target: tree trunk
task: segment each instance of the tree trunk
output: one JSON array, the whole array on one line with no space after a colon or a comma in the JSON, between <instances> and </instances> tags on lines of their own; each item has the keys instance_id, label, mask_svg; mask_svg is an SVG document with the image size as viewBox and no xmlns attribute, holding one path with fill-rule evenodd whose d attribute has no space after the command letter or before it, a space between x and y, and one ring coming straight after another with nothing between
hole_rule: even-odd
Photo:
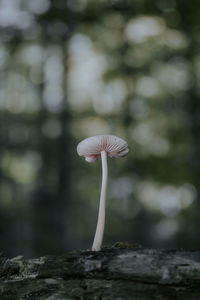
<instances>
[{"instance_id":1,"label":"tree trunk","mask_svg":"<svg viewBox=\"0 0 200 300\"><path fill-rule=\"evenodd\" d=\"M18 257L11 259L5 259L2 255L0 259L0 300L16 300L20 299L41 300L98 299L117 299L158 300L174 299L189 300L200 299L200 251L177 251L135 248L124 244L119 243L115 246L110 248L104 248L101 252L83 251L78 251L69 253L59 256L46 256L34 259L25 259Z\"/></svg>"}]
</instances>

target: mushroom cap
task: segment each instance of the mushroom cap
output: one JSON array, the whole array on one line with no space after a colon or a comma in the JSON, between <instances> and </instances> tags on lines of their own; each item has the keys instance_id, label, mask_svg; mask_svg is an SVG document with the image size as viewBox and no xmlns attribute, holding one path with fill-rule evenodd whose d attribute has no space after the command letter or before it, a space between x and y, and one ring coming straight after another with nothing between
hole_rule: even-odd
<instances>
[{"instance_id":1,"label":"mushroom cap","mask_svg":"<svg viewBox=\"0 0 200 300\"><path fill-rule=\"evenodd\" d=\"M121 157L125 156L129 152L128 145L126 141L116 136L107 134L105 135L98 135L87 138L80 142L77 147L77 151L80 156L84 156L86 161L89 162L93 162L101 156L101 152L104 151L111 157Z\"/></svg>"}]
</instances>

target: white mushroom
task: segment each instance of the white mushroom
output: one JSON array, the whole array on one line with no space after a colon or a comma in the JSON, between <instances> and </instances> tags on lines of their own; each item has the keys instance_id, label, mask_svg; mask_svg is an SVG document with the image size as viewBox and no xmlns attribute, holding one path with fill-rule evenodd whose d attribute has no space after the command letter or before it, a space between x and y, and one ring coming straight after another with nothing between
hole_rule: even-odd
<instances>
[{"instance_id":1,"label":"white mushroom","mask_svg":"<svg viewBox=\"0 0 200 300\"><path fill-rule=\"evenodd\" d=\"M77 151L80 156L84 156L86 161L91 163L96 161L100 156L102 161L102 180L100 200L99 209L98 219L94 241L92 247L92 251L99 251L101 248L103 238L105 221L105 209L106 199L107 179L108 175L107 162L107 154L111 157L122 157L126 155L129 151L127 142L120 138L116 136L112 135L97 135L92 137L87 138L80 142L77 147Z\"/></svg>"}]
</instances>

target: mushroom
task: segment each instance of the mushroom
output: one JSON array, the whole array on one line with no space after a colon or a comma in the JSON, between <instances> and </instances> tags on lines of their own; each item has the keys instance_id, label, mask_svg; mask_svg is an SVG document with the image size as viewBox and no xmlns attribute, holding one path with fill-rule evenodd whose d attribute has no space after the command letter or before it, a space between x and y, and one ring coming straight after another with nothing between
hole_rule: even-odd
<instances>
[{"instance_id":1,"label":"mushroom","mask_svg":"<svg viewBox=\"0 0 200 300\"><path fill-rule=\"evenodd\" d=\"M85 139L79 143L77 147L77 151L79 155L85 157L86 162L92 163L96 161L100 156L102 161L102 181L100 199L98 218L97 224L96 231L92 247L92 251L99 251L101 248L103 238L105 221L105 208L106 200L107 180L108 176L107 159L107 154L111 157L122 157L126 155L129 151L127 142L120 138L116 136L112 135L97 135Z\"/></svg>"}]
</instances>

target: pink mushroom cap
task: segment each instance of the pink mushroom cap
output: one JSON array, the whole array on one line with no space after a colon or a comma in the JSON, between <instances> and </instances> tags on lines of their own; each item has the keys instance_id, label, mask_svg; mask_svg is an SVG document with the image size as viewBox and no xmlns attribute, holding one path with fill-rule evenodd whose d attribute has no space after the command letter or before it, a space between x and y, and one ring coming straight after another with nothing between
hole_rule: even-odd
<instances>
[{"instance_id":1,"label":"pink mushroom cap","mask_svg":"<svg viewBox=\"0 0 200 300\"><path fill-rule=\"evenodd\" d=\"M113 135L105 134L107 135L98 135L87 138L80 142L77 147L77 151L79 155L85 157L86 161L91 163L96 161L101 155L101 152L104 151L111 157L122 157L128 154L129 151L127 142L121 138L118 137Z\"/></svg>"}]
</instances>

